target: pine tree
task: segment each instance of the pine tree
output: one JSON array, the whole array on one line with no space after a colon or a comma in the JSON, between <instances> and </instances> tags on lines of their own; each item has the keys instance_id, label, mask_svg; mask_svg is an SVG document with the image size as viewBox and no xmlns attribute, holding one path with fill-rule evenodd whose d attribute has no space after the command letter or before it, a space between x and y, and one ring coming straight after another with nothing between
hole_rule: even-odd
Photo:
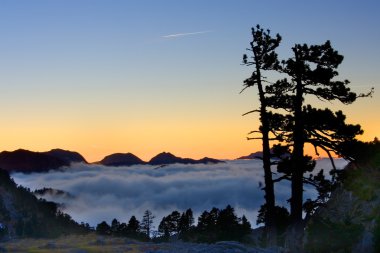
<instances>
[{"instance_id":1,"label":"pine tree","mask_svg":"<svg viewBox=\"0 0 380 253\"><path fill-rule=\"evenodd\" d=\"M281 37L278 33L275 37L271 36L269 30L264 31L258 24L256 28L252 28L252 40L250 43L250 48L246 49L252 52L251 58L246 55L243 56L243 63L248 66L254 65L254 70L250 78L246 79L244 82L244 90L249 87L257 86L260 104L259 110L254 110L242 115L245 115L254 112L258 112L260 115L260 119L261 125L259 129L251 132L251 134L256 133L260 133L262 137L252 137L247 139L262 139L263 164L265 185L264 187L266 204L267 209L265 221L268 236L267 241L271 244L270 240L275 240L276 235L276 231L274 212L275 205L274 184L272 178L270 141L271 121L271 114L268 110L268 98L265 87L270 84L263 75L263 72L277 70L279 67L279 62L275 51L281 41Z\"/></svg>"},{"instance_id":2,"label":"pine tree","mask_svg":"<svg viewBox=\"0 0 380 253\"><path fill-rule=\"evenodd\" d=\"M111 227L104 221L100 223L99 223L96 228L96 232L99 234L104 235L110 235L111 233Z\"/></svg>"},{"instance_id":3,"label":"pine tree","mask_svg":"<svg viewBox=\"0 0 380 253\"><path fill-rule=\"evenodd\" d=\"M338 74L337 69L344 57L332 48L331 44L328 40L325 44L308 46L297 44L292 48L293 57L283 62L282 72L291 78L280 80L268 88L267 92L274 94L271 101L271 107L285 109L289 114L284 117L284 123L278 127L283 130L280 136L286 140L289 147L293 148L290 159L285 159L279 170L289 175L291 180L291 197L290 201L292 228L289 234L291 251L299 253L303 232L303 221L302 217L303 205L303 185L305 180L304 176L305 172L310 171L314 168L315 162L308 156L304 155L304 147L306 143L311 143L318 154L318 148L324 149L331 158L331 152L339 152L337 143L346 141L361 133L360 127L346 124L344 115L340 112L333 113L328 109L322 110L314 108L310 105L305 105L305 97L311 95L323 101L338 100L345 104L351 104L359 97L368 96L372 93L358 95L350 90L348 80L340 81L335 79Z\"/></svg>"},{"instance_id":4,"label":"pine tree","mask_svg":"<svg viewBox=\"0 0 380 253\"><path fill-rule=\"evenodd\" d=\"M127 228L128 232L131 233L136 233L136 234L140 232L140 223L136 218L135 216L131 216L131 217L128 223Z\"/></svg>"},{"instance_id":5,"label":"pine tree","mask_svg":"<svg viewBox=\"0 0 380 253\"><path fill-rule=\"evenodd\" d=\"M186 212L182 213L182 214L179 221L179 230L181 233L186 232L191 228L194 223L194 219L192 210L191 209L187 209Z\"/></svg>"},{"instance_id":6,"label":"pine tree","mask_svg":"<svg viewBox=\"0 0 380 253\"><path fill-rule=\"evenodd\" d=\"M221 210L218 217L216 224L218 231L218 239L221 240L239 240L240 235L239 226L239 222L238 218L235 213L234 208L232 208L229 204L226 208Z\"/></svg>"},{"instance_id":7,"label":"pine tree","mask_svg":"<svg viewBox=\"0 0 380 253\"><path fill-rule=\"evenodd\" d=\"M146 210L144 213L144 215L141 221L140 228L143 233L148 237L146 238L150 238L151 231L153 228L153 221L155 217L150 210Z\"/></svg>"},{"instance_id":8,"label":"pine tree","mask_svg":"<svg viewBox=\"0 0 380 253\"><path fill-rule=\"evenodd\" d=\"M117 235L119 231L120 222L115 218L114 218L111 223L111 228L110 228L112 235Z\"/></svg>"}]
</instances>

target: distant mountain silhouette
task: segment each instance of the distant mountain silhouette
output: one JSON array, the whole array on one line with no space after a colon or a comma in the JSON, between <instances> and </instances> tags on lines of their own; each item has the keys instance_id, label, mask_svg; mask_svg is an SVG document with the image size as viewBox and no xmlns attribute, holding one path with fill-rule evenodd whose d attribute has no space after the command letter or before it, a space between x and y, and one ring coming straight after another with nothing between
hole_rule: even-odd
<instances>
[{"instance_id":1,"label":"distant mountain silhouette","mask_svg":"<svg viewBox=\"0 0 380 253\"><path fill-rule=\"evenodd\" d=\"M83 156L77 152L70 151L61 149L52 149L52 150L45 152L43 152L43 153L60 159L66 162L71 163L76 163L78 162L87 163L87 162Z\"/></svg>"},{"instance_id":2,"label":"distant mountain silhouette","mask_svg":"<svg viewBox=\"0 0 380 253\"><path fill-rule=\"evenodd\" d=\"M151 159L148 163L152 165L172 164L175 163L182 163L183 161L183 159L175 156L173 154L165 152L162 152Z\"/></svg>"},{"instance_id":3,"label":"distant mountain silhouette","mask_svg":"<svg viewBox=\"0 0 380 253\"><path fill-rule=\"evenodd\" d=\"M236 159L262 159L263 155L263 152L262 151L259 151L252 153L246 156L243 156Z\"/></svg>"},{"instance_id":4,"label":"distant mountain silhouette","mask_svg":"<svg viewBox=\"0 0 380 253\"><path fill-rule=\"evenodd\" d=\"M258 159L262 160L263 154L263 152L262 151L259 151L252 153L246 156L244 156L237 158L237 160L242 159ZM272 157L271 159L277 160L275 159L280 159L279 157L275 156L272 150L271 151ZM281 158L285 158L290 156L290 154L288 153L281 155Z\"/></svg>"},{"instance_id":5,"label":"distant mountain silhouette","mask_svg":"<svg viewBox=\"0 0 380 253\"><path fill-rule=\"evenodd\" d=\"M67 166L71 163L56 157L44 153L28 151L28 150L19 149L15 151L10 152L8 151L4 151L0 153L0 168L10 172L12 171L23 172L40 172L47 171L51 169L57 169L63 166Z\"/></svg>"},{"instance_id":6,"label":"distant mountain silhouette","mask_svg":"<svg viewBox=\"0 0 380 253\"><path fill-rule=\"evenodd\" d=\"M22 149L12 151L4 151L0 153L0 168L1 168L9 172L43 172L58 169L64 166L68 166L72 163L80 162L87 163L83 156L76 152L59 149L55 149L45 152L35 152ZM188 158L181 158L167 152L162 152L154 157L148 162L143 161L138 157L131 153L117 153L106 156L104 159L96 163L108 166L125 166L149 164L150 165L165 165L177 163L184 164L198 164L219 163L224 162L219 160L206 157L199 160Z\"/></svg>"},{"instance_id":7,"label":"distant mountain silhouette","mask_svg":"<svg viewBox=\"0 0 380 253\"><path fill-rule=\"evenodd\" d=\"M222 163L223 161L212 158L206 157L203 158L199 160L198 159L198 163L208 164L211 163Z\"/></svg>"},{"instance_id":8,"label":"distant mountain silhouette","mask_svg":"<svg viewBox=\"0 0 380 253\"><path fill-rule=\"evenodd\" d=\"M147 164L138 157L131 153L116 153L107 156L102 160L99 162L98 163L103 165L110 166L128 166L142 164Z\"/></svg>"},{"instance_id":9,"label":"distant mountain silhouette","mask_svg":"<svg viewBox=\"0 0 380 253\"><path fill-rule=\"evenodd\" d=\"M218 163L222 162L222 161L210 158L205 157L205 158L198 160L187 158L181 158L167 152L162 152L151 159L148 163L148 164L153 165L157 165L172 164L176 163L187 164L192 164L211 163Z\"/></svg>"}]
</instances>

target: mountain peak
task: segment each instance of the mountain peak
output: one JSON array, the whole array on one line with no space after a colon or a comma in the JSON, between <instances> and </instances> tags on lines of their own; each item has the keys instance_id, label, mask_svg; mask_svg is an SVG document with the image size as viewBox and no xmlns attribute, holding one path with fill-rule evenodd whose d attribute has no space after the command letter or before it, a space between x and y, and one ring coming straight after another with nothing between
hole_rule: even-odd
<instances>
[{"instance_id":1,"label":"mountain peak","mask_svg":"<svg viewBox=\"0 0 380 253\"><path fill-rule=\"evenodd\" d=\"M128 166L140 164L145 164L145 162L140 159L140 158L133 154L128 152L129 153L117 153L109 155L103 158L99 163L103 165L110 166Z\"/></svg>"},{"instance_id":2,"label":"mountain peak","mask_svg":"<svg viewBox=\"0 0 380 253\"><path fill-rule=\"evenodd\" d=\"M56 148L46 152L43 152L46 154L60 159L64 161L69 163L73 163L80 162L87 163L87 162L83 156L77 152Z\"/></svg>"},{"instance_id":3,"label":"mountain peak","mask_svg":"<svg viewBox=\"0 0 380 253\"><path fill-rule=\"evenodd\" d=\"M50 155L45 153L35 152L23 149L19 149L14 151L4 151L0 153L0 167L8 171L34 172L47 171L51 169L57 169L63 166L67 166L71 163L56 157Z\"/></svg>"},{"instance_id":4,"label":"mountain peak","mask_svg":"<svg viewBox=\"0 0 380 253\"><path fill-rule=\"evenodd\" d=\"M177 163L181 163L183 159L175 156L175 155L172 154L167 152L162 152L160 153L154 157L149 161L149 164L156 165L170 164Z\"/></svg>"}]
</instances>

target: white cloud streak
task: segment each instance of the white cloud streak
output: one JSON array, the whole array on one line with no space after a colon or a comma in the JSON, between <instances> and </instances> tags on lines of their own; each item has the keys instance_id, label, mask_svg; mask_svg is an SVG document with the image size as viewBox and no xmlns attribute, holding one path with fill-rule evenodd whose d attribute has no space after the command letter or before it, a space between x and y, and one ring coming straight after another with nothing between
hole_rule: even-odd
<instances>
[{"instance_id":1,"label":"white cloud streak","mask_svg":"<svg viewBox=\"0 0 380 253\"><path fill-rule=\"evenodd\" d=\"M178 164L170 165L154 170L155 166L139 165L128 167L108 167L96 165L75 164L62 171L51 171L47 173L33 173L29 174L17 173L12 174L15 182L32 190L47 187L63 190L75 197L45 195L44 198L63 204L63 210L72 216L74 220L86 222L93 226L104 220L108 222L115 218L123 222L127 222L133 214L140 220L145 209L150 209L156 217L155 221L156 229L162 217L167 215L174 210L184 211L188 208L192 208L196 219L203 210L209 210L213 207L223 208L230 203L236 210L239 216L245 214L254 226L259 206L264 202L263 192L259 188L259 182L263 182L263 174L260 160L241 160L212 165L182 165ZM276 185L277 204L287 205L286 201L289 197L290 191L288 182L281 182ZM329 160L322 160L317 163L318 168L330 168ZM311 190L305 190L305 199L316 194ZM343 167L347 162L337 159L338 167Z\"/></svg>"},{"instance_id":2,"label":"white cloud streak","mask_svg":"<svg viewBox=\"0 0 380 253\"><path fill-rule=\"evenodd\" d=\"M175 38L181 37L188 36L203 34L213 32L211 31L198 31L198 32L182 33L172 34L161 36L163 38L168 38L166 39Z\"/></svg>"}]
</instances>

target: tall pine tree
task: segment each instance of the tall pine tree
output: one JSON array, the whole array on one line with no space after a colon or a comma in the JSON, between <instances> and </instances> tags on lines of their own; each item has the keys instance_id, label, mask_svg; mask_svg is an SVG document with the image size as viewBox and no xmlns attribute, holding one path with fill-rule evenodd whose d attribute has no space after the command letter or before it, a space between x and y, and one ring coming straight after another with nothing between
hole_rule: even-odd
<instances>
[{"instance_id":1,"label":"tall pine tree","mask_svg":"<svg viewBox=\"0 0 380 253\"><path fill-rule=\"evenodd\" d=\"M263 75L263 72L278 70L279 64L275 50L279 45L281 41L281 37L278 33L275 37L272 37L269 30L264 31L258 24L256 28L252 28L252 41L250 42L250 46L247 50L251 52L251 56L243 55L243 63L248 66L254 65L254 69L250 77L244 81L244 87L243 91L247 88L257 86L260 104L260 108L243 114L244 115L255 112L258 112L260 116L260 122L261 124L258 130L252 131L251 134L258 133L262 136L258 137L252 137L247 139L262 139L263 164L265 185L264 189L265 193L266 209L265 224L267 231L267 239L268 243L276 238L275 211L275 200L274 187L272 177L271 163L270 136L271 114L268 109L267 95L265 91L265 87L270 84Z\"/></svg>"},{"instance_id":2,"label":"tall pine tree","mask_svg":"<svg viewBox=\"0 0 380 253\"><path fill-rule=\"evenodd\" d=\"M306 142L312 144L316 151L320 148L327 152L331 158L331 152L339 153L339 143L352 139L363 131L358 126L345 124L345 117L342 112L333 113L330 109L321 110L305 104L305 96L313 96L323 101L329 101L338 100L345 104L351 104L359 97L370 96L371 92L367 94L356 94L350 90L348 80L340 81L335 79L338 75L337 69L344 57L331 47L331 43L328 41L323 44L310 46L297 44L292 48L293 56L282 63L281 71L291 78L280 80L268 88L267 92L275 95L270 102L271 107L284 109L288 114L280 127L283 131L279 136L284 137L292 151L288 164L282 168L286 170L290 176L291 182L291 196L290 203L292 228L289 233L290 245L293 252L301 251L300 247L303 234L303 221L302 217L303 205L303 196L304 172L313 170L315 163L303 153Z\"/></svg>"}]
</instances>

